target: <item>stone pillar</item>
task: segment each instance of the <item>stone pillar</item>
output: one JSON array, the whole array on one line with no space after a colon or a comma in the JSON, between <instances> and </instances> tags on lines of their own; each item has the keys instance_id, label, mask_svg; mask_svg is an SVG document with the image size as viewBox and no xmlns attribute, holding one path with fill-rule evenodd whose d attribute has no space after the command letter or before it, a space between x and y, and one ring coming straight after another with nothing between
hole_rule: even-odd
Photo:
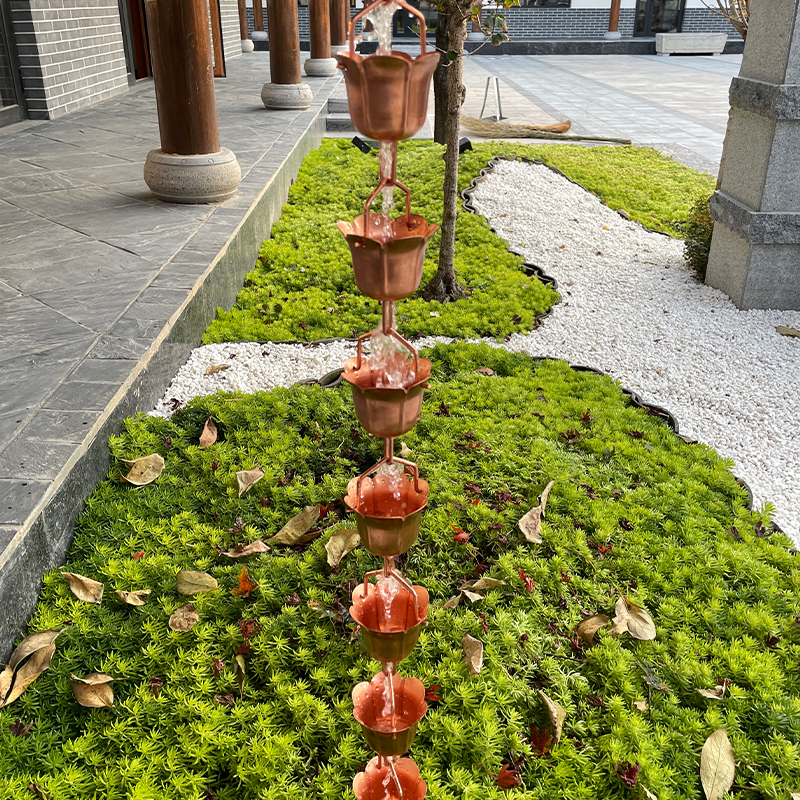
<instances>
[{"instance_id":1,"label":"stone pillar","mask_svg":"<svg viewBox=\"0 0 800 800\"><path fill-rule=\"evenodd\" d=\"M238 11L240 26L240 33L242 52L252 52L254 49L254 45L249 36L246 4L246 0L238 0Z\"/></svg>"},{"instance_id":2,"label":"stone pillar","mask_svg":"<svg viewBox=\"0 0 800 800\"><path fill-rule=\"evenodd\" d=\"M155 196L164 201L182 203L204 203L222 200L234 194L242 176L235 156L229 149L220 147L213 79L211 40L208 22L208 7L205 0L146 0L146 12L161 141L161 148L149 151L144 167L144 180Z\"/></svg>"},{"instance_id":3,"label":"stone pillar","mask_svg":"<svg viewBox=\"0 0 800 800\"><path fill-rule=\"evenodd\" d=\"M266 108L275 109L307 109L314 98L309 86L301 82L299 27L297 0L268 0L267 11L267 24L270 35L269 49L270 67L270 83L264 85L260 96Z\"/></svg>"},{"instance_id":4,"label":"stone pillar","mask_svg":"<svg viewBox=\"0 0 800 800\"><path fill-rule=\"evenodd\" d=\"M335 75L337 68L336 59L331 57L330 36L329 0L309 0L310 44L310 58L305 61L304 68L306 75L310 77L329 77Z\"/></svg>"},{"instance_id":5,"label":"stone pillar","mask_svg":"<svg viewBox=\"0 0 800 800\"><path fill-rule=\"evenodd\" d=\"M621 35L619 27L621 0L611 0L611 6L610 10L608 30L604 35L606 39L613 40L620 39Z\"/></svg>"},{"instance_id":6,"label":"stone pillar","mask_svg":"<svg viewBox=\"0 0 800 800\"><path fill-rule=\"evenodd\" d=\"M264 31L263 9L262 4L263 0L252 0L253 4L253 11L254 29L251 38L254 41L266 41L268 38L268 34Z\"/></svg>"},{"instance_id":7,"label":"stone pillar","mask_svg":"<svg viewBox=\"0 0 800 800\"><path fill-rule=\"evenodd\" d=\"M331 53L341 52L347 50L349 46L348 41L350 19L349 8L349 0L329 0L330 20L330 29Z\"/></svg>"},{"instance_id":8,"label":"stone pillar","mask_svg":"<svg viewBox=\"0 0 800 800\"><path fill-rule=\"evenodd\" d=\"M706 279L706 283L725 292L740 309L763 308L800 310L800 7L796 0L771 0L753 4L740 75L732 81L730 93L731 109L726 139L724 168L711 203L711 211L715 223Z\"/></svg>"}]
</instances>

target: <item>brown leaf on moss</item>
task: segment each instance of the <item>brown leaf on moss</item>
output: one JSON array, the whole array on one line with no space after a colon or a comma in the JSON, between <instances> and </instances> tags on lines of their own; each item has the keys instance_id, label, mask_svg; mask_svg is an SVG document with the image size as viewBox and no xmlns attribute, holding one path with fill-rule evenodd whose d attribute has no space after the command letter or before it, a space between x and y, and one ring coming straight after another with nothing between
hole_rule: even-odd
<instances>
[{"instance_id":1,"label":"brown leaf on moss","mask_svg":"<svg viewBox=\"0 0 800 800\"><path fill-rule=\"evenodd\" d=\"M127 475L122 476L123 480L137 487L146 485L151 483L159 477L163 470L165 465L165 460L159 455L154 453L134 460L130 460L120 459L125 463L132 467Z\"/></svg>"},{"instance_id":2,"label":"brown leaf on moss","mask_svg":"<svg viewBox=\"0 0 800 800\"><path fill-rule=\"evenodd\" d=\"M700 771L701 781L707 800L720 800L729 790L733 785L735 774L735 763L733 750L725 728L720 728L710 735L704 744L701 752Z\"/></svg>"},{"instance_id":3,"label":"brown leaf on moss","mask_svg":"<svg viewBox=\"0 0 800 800\"><path fill-rule=\"evenodd\" d=\"M221 705L228 707L232 707L234 704L234 698L232 694L226 694L224 695L215 695L214 700Z\"/></svg>"},{"instance_id":4,"label":"brown leaf on moss","mask_svg":"<svg viewBox=\"0 0 800 800\"><path fill-rule=\"evenodd\" d=\"M261 540L257 540L247 545L237 546L231 550L223 553L223 555L232 558L239 558L248 556L253 554L270 552L270 548Z\"/></svg>"},{"instance_id":5,"label":"brown leaf on moss","mask_svg":"<svg viewBox=\"0 0 800 800\"><path fill-rule=\"evenodd\" d=\"M71 673L71 686L76 699L80 706L91 708L113 708L114 700L113 690L110 685L115 679L107 674L99 673L91 673L81 678Z\"/></svg>"},{"instance_id":6,"label":"brown leaf on moss","mask_svg":"<svg viewBox=\"0 0 800 800\"><path fill-rule=\"evenodd\" d=\"M475 675L481 672L483 664L484 645L481 641L467 634L462 637L462 647L466 664L470 675Z\"/></svg>"},{"instance_id":7,"label":"brown leaf on moss","mask_svg":"<svg viewBox=\"0 0 800 800\"><path fill-rule=\"evenodd\" d=\"M359 546L361 542L360 535L356 529L345 528L333 533L325 543L325 548L327 555L327 562L332 567L337 567L345 555Z\"/></svg>"},{"instance_id":8,"label":"brown leaf on moss","mask_svg":"<svg viewBox=\"0 0 800 800\"><path fill-rule=\"evenodd\" d=\"M176 632L189 632L199 621L199 615L195 607L191 602L175 610L171 616L168 623L169 628Z\"/></svg>"},{"instance_id":9,"label":"brown leaf on moss","mask_svg":"<svg viewBox=\"0 0 800 800\"><path fill-rule=\"evenodd\" d=\"M126 591L116 590L115 593L116 597L122 602L128 605L135 606L143 606L146 604L148 596L151 594L151 590L146 589L144 590Z\"/></svg>"},{"instance_id":10,"label":"brown leaf on moss","mask_svg":"<svg viewBox=\"0 0 800 800\"><path fill-rule=\"evenodd\" d=\"M209 417L205 422L203 430L199 438L199 448L204 449L212 445L217 441L218 431L216 426L211 417Z\"/></svg>"},{"instance_id":11,"label":"brown leaf on moss","mask_svg":"<svg viewBox=\"0 0 800 800\"><path fill-rule=\"evenodd\" d=\"M238 585L232 591L233 594L237 596L246 598L257 588L257 584L252 581L246 567L243 566L238 577Z\"/></svg>"},{"instance_id":12,"label":"brown leaf on moss","mask_svg":"<svg viewBox=\"0 0 800 800\"><path fill-rule=\"evenodd\" d=\"M594 614L581 622L575 629L576 633L588 644L593 644L595 634L609 623L609 618L603 614Z\"/></svg>"},{"instance_id":13,"label":"brown leaf on moss","mask_svg":"<svg viewBox=\"0 0 800 800\"><path fill-rule=\"evenodd\" d=\"M214 678L218 677L224 669L224 662L220 658L214 658L212 662L212 671Z\"/></svg>"},{"instance_id":14,"label":"brown leaf on moss","mask_svg":"<svg viewBox=\"0 0 800 800\"><path fill-rule=\"evenodd\" d=\"M544 703L553 727L554 735L554 740L557 744L562 736L563 726L566 716L566 711L557 703L551 699L540 689L538 692Z\"/></svg>"},{"instance_id":15,"label":"brown leaf on moss","mask_svg":"<svg viewBox=\"0 0 800 800\"><path fill-rule=\"evenodd\" d=\"M55 640L61 631L49 630L38 633L26 638L14 651L8 665L0 675L0 708L8 706L21 696L30 685L45 671L49 668L56 649Z\"/></svg>"},{"instance_id":16,"label":"brown leaf on moss","mask_svg":"<svg viewBox=\"0 0 800 800\"><path fill-rule=\"evenodd\" d=\"M238 489L238 497L242 497L248 491L259 481L264 477L264 471L257 467L250 470L239 471L236 474Z\"/></svg>"},{"instance_id":17,"label":"brown leaf on moss","mask_svg":"<svg viewBox=\"0 0 800 800\"><path fill-rule=\"evenodd\" d=\"M100 604L102 600L104 589L104 584L79 574L67 572L61 572L62 576L66 579L74 596L82 601Z\"/></svg>"},{"instance_id":18,"label":"brown leaf on moss","mask_svg":"<svg viewBox=\"0 0 800 800\"><path fill-rule=\"evenodd\" d=\"M240 698L242 697L246 671L246 664L243 655L237 655L235 658L234 668L235 678L237 682Z\"/></svg>"},{"instance_id":19,"label":"brown leaf on moss","mask_svg":"<svg viewBox=\"0 0 800 800\"><path fill-rule=\"evenodd\" d=\"M551 480L544 489L540 497L538 505L527 512L518 522L518 526L523 533L527 541L534 543L542 543L541 530L541 523L545 516L546 506L549 494L556 480Z\"/></svg>"},{"instance_id":20,"label":"brown leaf on moss","mask_svg":"<svg viewBox=\"0 0 800 800\"><path fill-rule=\"evenodd\" d=\"M215 590L219 588L216 579L208 573L199 571L180 571L176 577L178 592L183 595L194 595Z\"/></svg>"},{"instance_id":21,"label":"brown leaf on moss","mask_svg":"<svg viewBox=\"0 0 800 800\"><path fill-rule=\"evenodd\" d=\"M269 539L268 542L273 545L293 546L299 542L301 538L305 535L319 518L321 510L319 505L315 504L307 506L284 525L279 532Z\"/></svg>"},{"instance_id":22,"label":"brown leaf on moss","mask_svg":"<svg viewBox=\"0 0 800 800\"><path fill-rule=\"evenodd\" d=\"M505 764L501 769L499 773L496 777L497 782L500 787L504 789L509 789L519 787L522 782L516 770L511 765Z\"/></svg>"}]
</instances>

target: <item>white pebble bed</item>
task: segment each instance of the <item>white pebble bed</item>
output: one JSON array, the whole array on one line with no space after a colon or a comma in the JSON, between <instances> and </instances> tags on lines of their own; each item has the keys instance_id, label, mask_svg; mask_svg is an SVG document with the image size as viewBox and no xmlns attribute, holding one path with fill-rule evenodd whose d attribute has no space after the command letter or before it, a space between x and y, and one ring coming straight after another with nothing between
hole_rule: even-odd
<instances>
[{"instance_id":1,"label":"white pebble bed","mask_svg":"<svg viewBox=\"0 0 800 800\"><path fill-rule=\"evenodd\" d=\"M738 311L725 295L698 282L682 261L682 243L625 220L592 195L543 166L502 161L472 194L474 205L513 249L557 279L563 299L541 327L528 335L517 334L501 346L513 351L561 358L608 372L648 402L666 407L678 418L681 434L701 440L735 462L734 472L751 486L757 508L772 503L776 523L800 544L800 437L794 433L800 422L800 340L782 336L775 331L777 324L800 329L800 312ZM337 342L324 345L233 343L202 346L194 351L152 413L168 416L176 399L183 405L195 396L230 391L252 392L290 385L303 378L318 378L341 365L356 351L353 343ZM210 366L229 364L225 371L205 375ZM448 339L430 337L417 342L420 347Z\"/></svg>"}]
</instances>

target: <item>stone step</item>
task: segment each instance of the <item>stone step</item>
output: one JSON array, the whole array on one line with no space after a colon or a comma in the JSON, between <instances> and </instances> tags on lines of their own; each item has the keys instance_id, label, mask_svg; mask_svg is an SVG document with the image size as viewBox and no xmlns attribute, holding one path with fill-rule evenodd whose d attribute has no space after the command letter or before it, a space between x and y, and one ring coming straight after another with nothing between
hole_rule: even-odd
<instances>
[{"instance_id":1,"label":"stone step","mask_svg":"<svg viewBox=\"0 0 800 800\"><path fill-rule=\"evenodd\" d=\"M326 119L326 131L354 131L354 127L350 118L349 113L340 113L329 113Z\"/></svg>"},{"instance_id":2,"label":"stone step","mask_svg":"<svg viewBox=\"0 0 800 800\"><path fill-rule=\"evenodd\" d=\"M349 113L348 103L346 96L331 96L328 101L328 113Z\"/></svg>"}]
</instances>

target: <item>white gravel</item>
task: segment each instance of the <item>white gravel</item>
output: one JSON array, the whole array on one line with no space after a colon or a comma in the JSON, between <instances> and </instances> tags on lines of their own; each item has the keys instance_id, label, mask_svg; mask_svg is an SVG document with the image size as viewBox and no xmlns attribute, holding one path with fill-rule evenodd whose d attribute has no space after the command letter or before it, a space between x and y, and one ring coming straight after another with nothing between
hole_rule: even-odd
<instances>
[{"instance_id":1,"label":"white gravel","mask_svg":"<svg viewBox=\"0 0 800 800\"><path fill-rule=\"evenodd\" d=\"M698 282L682 260L682 243L627 221L584 190L542 166L503 161L475 190L472 203L514 250L558 280L563 299L542 327L528 335L515 335L501 346L514 351L560 358L606 371L647 401L667 408L678 418L681 433L704 442L735 462L734 472L752 487L757 508L772 503L777 524L800 544L800 437L795 432L800 422L800 339L787 338L774 331L777 324L800 329L800 312L738 311L725 295ZM355 351L352 343L338 342L325 345L234 343L198 347L178 374L153 413L168 416L176 399L183 404L194 396L223 391L249 392L290 385L304 378L317 378L341 365ZM208 367L226 363L227 369L206 377ZM419 340L419 347L445 340L438 337Z\"/></svg>"}]
</instances>

